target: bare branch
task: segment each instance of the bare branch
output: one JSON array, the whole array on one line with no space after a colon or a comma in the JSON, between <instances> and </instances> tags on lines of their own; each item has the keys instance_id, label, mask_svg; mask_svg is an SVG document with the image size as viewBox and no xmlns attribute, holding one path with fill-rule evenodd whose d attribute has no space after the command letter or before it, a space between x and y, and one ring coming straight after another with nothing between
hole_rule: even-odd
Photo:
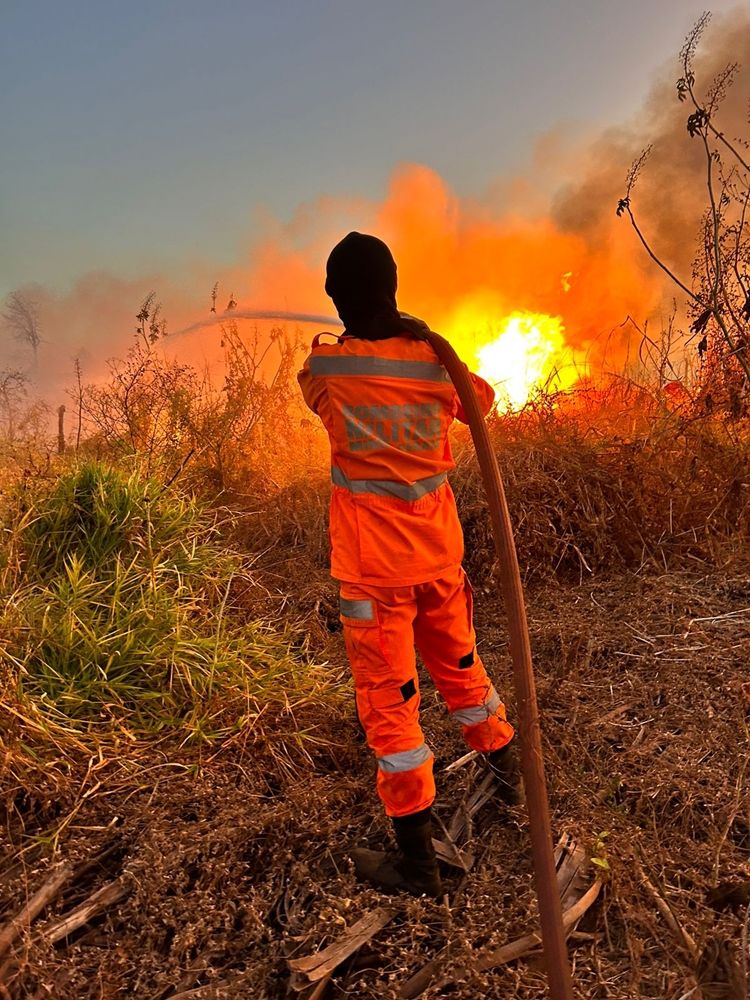
<instances>
[{"instance_id":1,"label":"bare branch","mask_svg":"<svg viewBox=\"0 0 750 1000\"><path fill-rule=\"evenodd\" d=\"M700 303L701 299L677 277L673 271L655 254L638 225L631 207L629 201L622 207L629 217L632 226L645 250L651 258L670 278L675 284L679 287L695 302Z\"/></svg>"}]
</instances>

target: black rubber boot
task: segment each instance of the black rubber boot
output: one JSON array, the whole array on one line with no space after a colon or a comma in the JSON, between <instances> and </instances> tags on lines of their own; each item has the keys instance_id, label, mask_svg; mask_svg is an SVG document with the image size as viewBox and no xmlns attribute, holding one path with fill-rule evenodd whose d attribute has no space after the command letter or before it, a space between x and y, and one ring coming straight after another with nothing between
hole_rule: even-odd
<instances>
[{"instance_id":1,"label":"black rubber boot","mask_svg":"<svg viewBox=\"0 0 750 1000\"><path fill-rule=\"evenodd\" d=\"M496 777L499 783L497 794L501 801L510 806L514 806L523 803L525 799L516 746L517 741L513 740L505 746L486 755L485 759L490 770Z\"/></svg>"},{"instance_id":2,"label":"black rubber boot","mask_svg":"<svg viewBox=\"0 0 750 1000\"><path fill-rule=\"evenodd\" d=\"M399 848L399 852L383 852L360 848L355 849L350 852L358 878L370 882L384 892L407 892L416 896L426 895L435 898L442 895L443 890L432 838L431 807L417 813L392 819L395 836Z\"/></svg>"}]
</instances>

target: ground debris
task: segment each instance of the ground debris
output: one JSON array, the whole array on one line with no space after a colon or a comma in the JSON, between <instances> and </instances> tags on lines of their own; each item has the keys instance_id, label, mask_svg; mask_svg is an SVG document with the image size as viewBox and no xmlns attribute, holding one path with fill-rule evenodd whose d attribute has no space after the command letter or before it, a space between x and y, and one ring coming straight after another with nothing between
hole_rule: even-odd
<instances>
[{"instance_id":1,"label":"ground debris","mask_svg":"<svg viewBox=\"0 0 750 1000\"><path fill-rule=\"evenodd\" d=\"M305 985L316 982L327 977L343 962L391 921L395 914L395 910L382 907L367 913L348 929L329 946L309 956L287 960L289 967L298 976L292 980L292 987L297 990L303 989Z\"/></svg>"},{"instance_id":2,"label":"ground debris","mask_svg":"<svg viewBox=\"0 0 750 1000\"><path fill-rule=\"evenodd\" d=\"M8 922L5 927L0 930L0 958L3 958L13 945L15 941L24 931L28 930L32 921L54 900L73 874L73 867L68 864L61 864L56 867L42 886L28 901L17 915Z\"/></svg>"},{"instance_id":3,"label":"ground debris","mask_svg":"<svg viewBox=\"0 0 750 1000\"><path fill-rule=\"evenodd\" d=\"M403 1000L411 1000L422 995L428 987L441 989L450 983L463 980L469 970L484 971L499 967L538 950L543 942L539 933L529 933L496 949L486 949L474 951L466 967L453 970L450 976L441 975L445 956L438 956L413 974L402 987L399 996ZM588 885L584 874L589 865L585 851L567 831L560 837L555 852L555 860L558 889L563 909L563 927L567 934L573 931L580 920L598 898L602 885L602 879L598 878Z\"/></svg>"},{"instance_id":4,"label":"ground debris","mask_svg":"<svg viewBox=\"0 0 750 1000\"><path fill-rule=\"evenodd\" d=\"M490 795L480 803L475 797L486 773L466 749L426 676L421 675L423 726L436 756L437 813L466 862L445 872L451 906L420 899L392 900L356 882L346 853L355 843L382 849L391 834L374 792L371 754L359 738L347 701L339 699L326 724L333 746L314 749L293 767L278 768L271 752L247 739L199 761L155 753L147 773L124 744L118 757L94 775L101 786L84 800L80 794L88 765L67 774L55 765L8 772L3 789L8 850L0 861L0 909L6 929L53 873L48 851L32 852L69 816L55 856L69 859L75 870L111 847L115 815L119 848L81 879L75 874L42 912L48 929L126 873L130 892L55 945L37 933L38 915L9 949L19 969L5 981L10 1000L116 1000L120 997L283 1000L289 988L289 958L338 940L365 914L396 905L399 914L323 978L308 984L302 998L390 1000L418 969L439 958L452 1000L538 1000L545 978L533 951L497 970L479 968L476 957L496 955L538 925L524 810L506 810ZM528 603L553 823L601 861L604 883L574 938L576 996L586 1000L661 1000L680 997L701 985L706 997L727 999L742 972L743 934L748 909L742 890L750 878L750 804L744 770L750 623L746 615L722 616L747 607L750 572L735 564L729 569L612 577L574 585L547 583L530 591ZM476 621L482 657L514 716L502 608L479 596ZM681 947L634 865L638 861L696 946L697 960ZM332 678L340 685L344 658L339 635L326 631ZM451 848L439 823L435 837ZM320 593L332 586L321 571Z\"/></svg>"}]
</instances>

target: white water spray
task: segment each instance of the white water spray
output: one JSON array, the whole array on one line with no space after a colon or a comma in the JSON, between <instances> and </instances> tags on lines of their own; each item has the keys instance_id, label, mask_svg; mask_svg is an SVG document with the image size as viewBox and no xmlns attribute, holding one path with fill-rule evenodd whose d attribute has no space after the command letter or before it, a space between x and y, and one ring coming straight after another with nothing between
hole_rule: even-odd
<instances>
[{"instance_id":1,"label":"white water spray","mask_svg":"<svg viewBox=\"0 0 750 1000\"><path fill-rule=\"evenodd\" d=\"M240 319L257 320L274 320L313 324L317 325L343 327L340 319L331 316L281 311L257 310L230 310L218 315L198 321L170 335L177 336L187 334L205 328Z\"/></svg>"}]
</instances>

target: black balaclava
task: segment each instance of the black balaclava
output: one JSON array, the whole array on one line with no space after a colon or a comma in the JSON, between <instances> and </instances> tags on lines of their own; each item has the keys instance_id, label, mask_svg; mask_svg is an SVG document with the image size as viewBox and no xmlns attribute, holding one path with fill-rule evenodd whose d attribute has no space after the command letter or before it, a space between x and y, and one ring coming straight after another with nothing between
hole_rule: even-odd
<instances>
[{"instance_id":1,"label":"black balaclava","mask_svg":"<svg viewBox=\"0 0 750 1000\"><path fill-rule=\"evenodd\" d=\"M387 245L375 236L351 232L334 247L327 261L325 290L332 299L348 335L375 340L396 336L406 331L407 324L400 318L396 303L397 269L395 261Z\"/></svg>"}]
</instances>

